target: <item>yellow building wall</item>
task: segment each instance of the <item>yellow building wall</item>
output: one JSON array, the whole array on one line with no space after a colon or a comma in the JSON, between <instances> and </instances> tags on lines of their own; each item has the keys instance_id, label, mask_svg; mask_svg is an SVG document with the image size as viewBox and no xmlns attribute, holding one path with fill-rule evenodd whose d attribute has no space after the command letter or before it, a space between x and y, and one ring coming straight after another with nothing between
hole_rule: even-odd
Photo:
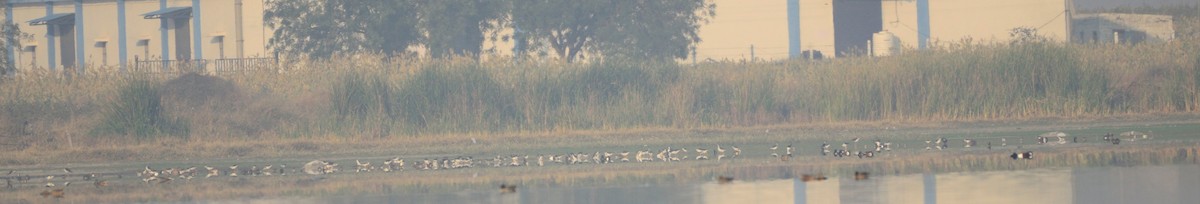
<instances>
[{"instance_id":1,"label":"yellow building wall","mask_svg":"<svg viewBox=\"0 0 1200 204\"><path fill-rule=\"evenodd\" d=\"M721 204L750 203L794 203L795 196L793 188L794 184L792 179L781 179L779 180L742 182L740 181L728 184L718 184L714 182L707 183L700 186L700 193L703 203Z\"/></svg>"},{"instance_id":2,"label":"yellow building wall","mask_svg":"<svg viewBox=\"0 0 1200 204\"><path fill-rule=\"evenodd\" d=\"M879 203L897 204L916 203L924 203L924 184L923 175L919 174L911 174L909 175L902 175L886 176L878 178L880 185L879 196Z\"/></svg>"},{"instance_id":3,"label":"yellow building wall","mask_svg":"<svg viewBox=\"0 0 1200 204\"><path fill-rule=\"evenodd\" d=\"M979 0L929 0L930 12L931 44L956 43L969 37L976 43L1006 42L1012 39L1009 34L1012 28L1023 27L1039 28L1038 33L1055 41L1065 42L1067 21L1065 0L1013 0L1001 1ZM697 58L720 60L724 59L737 60L750 59L750 45L754 45L755 57L761 60L786 59L788 55L787 0L715 0L717 7L717 16L699 30L702 41L697 48ZM801 50L818 50L827 57L835 56L832 0L800 0L801 32ZM904 47L917 48L917 17L916 0L906 1L882 1L883 29L896 35Z\"/></svg>"},{"instance_id":4,"label":"yellow building wall","mask_svg":"<svg viewBox=\"0 0 1200 204\"><path fill-rule=\"evenodd\" d=\"M717 7L717 16L707 24L700 27L699 33L702 40L697 46L697 57L701 60L738 60L750 58L750 46L754 45L755 57L761 59L786 59L788 54L787 27L787 14L786 10L787 2L783 0L715 0Z\"/></svg>"},{"instance_id":5,"label":"yellow building wall","mask_svg":"<svg viewBox=\"0 0 1200 204\"><path fill-rule=\"evenodd\" d=\"M1036 28L1040 35L1057 42L1066 42L1068 20L1066 0L1007 0L1003 1L983 0L929 0L930 34L929 38L930 46L943 45L962 42L967 38L975 44L1003 42L1011 41L1010 30L1020 27ZM917 29L918 29L916 1L883 1L883 28L897 36L905 47L916 48L918 40Z\"/></svg>"},{"instance_id":6,"label":"yellow building wall","mask_svg":"<svg viewBox=\"0 0 1200 204\"><path fill-rule=\"evenodd\" d=\"M967 203L984 204L989 203L1004 204L1019 203L1023 204L1054 203L1073 203L1073 177L1069 169L1059 169L1057 170L1044 170L973 172L938 174L936 180L937 196L937 203Z\"/></svg>"},{"instance_id":7,"label":"yellow building wall","mask_svg":"<svg viewBox=\"0 0 1200 204\"><path fill-rule=\"evenodd\" d=\"M220 45L214 42L214 36L224 35L224 58L238 58L237 53L236 31L235 6L235 0L222 0L216 1L206 0L201 2L203 15L202 19L203 29L204 59L217 59L221 57ZM243 30L245 57L261 57L269 55L265 51L265 36L265 28L263 22L263 13L264 9L262 1L254 0L243 0Z\"/></svg>"},{"instance_id":8,"label":"yellow building wall","mask_svg":"<svg viewBox=\"0 0 1200 204\"><path fill-rule=\"evenodd\" d=\"M978 0L930 0L931 42L944 44L971 37L977 43L1010 41L1009 30L1018 27L1040 27L1039 33L1057 41L1065 41L1067 19L1064 0L1016 0L1000 1ZM741 60L751 58L751 44L758 60L786 59L788 55L787 0L713 0L717 5L717 16L700 28L699 34L703 41L697 45L697 57L701 60ZM85 58L89 64L115 66L119 63L115 0L85 3ZM218 59L222 54L219 48L223 43L225 58L236 58L237 41L234 17L234 0L202 0L202 35L203 41L203 56L207 59ZM126 3L127 45L129 61L136 57L140 59L161 59L161 43L158 19L143 19L141 15L158 9L158 0L131 0ZM800 0L801 30L801 50L819 50L827 57L835 56L832 0ZM915 1L882 1L883 29L894 33L905 47L917 47L917 23ZM14 22L20 23L23 31L34 35L33 39L25 40L23 44L37 46L37 53L21 52L18 62L26 67L30 66L47 67L45 26L29 26L26 21L46 15L43 4L22 4L14 7ZM244 57L271 57L266 45L272 32L262 23L264 6L262 1L244 0L243 5ZM495 55L511 55L512 42L485 42L484 49L495 48ZM74 13L74 6L69 2L59 2L55 8L56 13ZM191 6L191 0L169 0L169 6ZM97 40L108 40L107 48L100 48L95 46ZM224 40L219 44L212 38L224 34ZM139 40L148 40L149 46L138 46ZM105 63L101 49L107 50L108 56ZM512 33L506 29L502 33Z\"/></svg>"},{"instance_id":9,"label":"yellow building wall","mask_svg":"<svg viewBox=\"0 0 1200 204\"><path fill-rule=\"evenodd\" d=\"M833 3L834 0L801 0L800 3L800 42L801 50L813 50L820 51L824 57L832 57L836 56L835 45L835 41ZM782 44L787 45L787 40L785 37Z\"/></svg>"},{"instance_id":10,"label":"yellow building wall","mask_svg":"<svg viewBox=\"0 0 1200 204\"><path fill-rule=\"evenodd\" d=\"M787 4L787 0L713 0L717 7L717 16L707 24L701 26L699 33L702 40L697 46L697 58L704 60L749 60L751 56L751 45L753 45L754 57L758 60L774 60L787 59L789 54ZM834 36L832 0L800 0L801 38L801 50L819 50L826 56L834 56Z\"/></svg>"},{"instance_id":11,"label":"yellow building wall","mask_svg":"<svg viewBox=\"0 0 1200 204\"><path fill-rule=\"evenodd\" d=\"M841 195L842 197L841 187L843 182L854 182L852 178L848 180L840 177L832 177L827 180L814 182L805 183L806 187L806 198L805 203L836 204L841 202Z\"/></svg>"},{"instance_id":12,"label":"yellow building wall","mask_svg":"<svg viewBox=\"0 0 1200 204\"><path fill-rule=\"evenodd\" d=\"M115 70L120 61L117 2L113 1L88 2L83 5L84 15L83 19L84 31L84 40L83 47L76 48L85 50L84 58L89 68L96 69L101 68ZM220 45L225 44L224 58L238 58L237 53L234 0L202 0L201 5L201 36L192 36L193 40L197 37L202 37L203 55L204 59L216 59L221 57ZM161 59L162 42L159 19L144 19L142 15L159 9L159 2L155 0L128 0L126 4L126 45L128 63L133 63L135 58L142 60L149 59ZM27 21L45 16L45 4L18 4L13 7L14 23L18 24L23 32L31 34L34 38L21 40L24 47L36 46L36 53L23 51L18 54L18 69L48 68L48 44L46 40L46 26L30 26ZM252 0L243 0L243 33L245 38L244 51L245 57L262 57L269 56L265 43L269 33L262 23L264 9L262 1ZM74 4L70 2L57 2L54 7L54 13L75 13ZM167 7L181 7L192 6L191 0L170 0ZM173 30L168 32L168 39L164 42L173 42L169 48L173 60L175 57L174 34ZM224 35L224 41L219 43L213 40L216 35ZM62 57L74 57L73 54L69 56L57 56L56 60L61 61ZM105 47L100 47L98 42L107 41ZM140 40L147 40L148 44L138 45ZM193 35L194 30L189 29L189 35ZM60 43L56 42L56 47L60 47ZM57 53L62 50L55 47ZM188 40L190 46L194 43ZM60 62L58 68L63 68Z\"/></svg>"}]
</instances>

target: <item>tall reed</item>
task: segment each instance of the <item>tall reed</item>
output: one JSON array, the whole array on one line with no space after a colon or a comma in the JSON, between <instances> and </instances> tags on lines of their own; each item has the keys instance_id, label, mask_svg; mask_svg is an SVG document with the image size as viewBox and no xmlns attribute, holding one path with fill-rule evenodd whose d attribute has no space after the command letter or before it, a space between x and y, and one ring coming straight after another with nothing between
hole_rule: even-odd
<instances>
[{"instance_id":1,"label":"tall reed","mask_svg":"<svg viewBox=\"0 0 1200 204\"><path fill-rule=\"evenodd\" d=\"M698 128L815 123L839 121L898 121L915 122L1007 120L1053 117L1061 118L1157 113L1195 113L1200 107L1200 38L1188 38L1160 44L1118 45L1070 45L1042 42L974 46L909 52L898 56L807 61L674 63L614 60L573 64L531 61L416 60L365 54L320 61L298 61L263 71L217 76L232 83L249 97L234 97L214 108L235 108L239 114L205 114L213 109L186 107L154 108L162 78L139 79L99 73L67 80L50 74L29 73L19 78L0 82L0 107L5 107L4 121L58 121L64 118L92 121L71 123L66 128L96 130L101 137L130 134L142 137L189 135L187 130L204 130L202 135L190 135L195 140L274 136L365 139L393 136L423 136L447 134L498 134L571 130L605 130L651 128ZM94 105L115 107L110 111L55 112L54 118L23 110L39 104L68 106L75 111Z\"/></svg>"}]
</instances>

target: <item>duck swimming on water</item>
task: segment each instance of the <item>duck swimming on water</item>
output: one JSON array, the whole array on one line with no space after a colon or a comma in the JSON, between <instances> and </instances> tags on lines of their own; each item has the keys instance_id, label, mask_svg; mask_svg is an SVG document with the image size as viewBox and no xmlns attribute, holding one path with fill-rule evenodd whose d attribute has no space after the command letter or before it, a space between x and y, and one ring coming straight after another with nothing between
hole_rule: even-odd
<instances>
[{"instance_id":1,"label":"duck swimming on water","mask_svg":"<svg viewBox=\"0 0 1200 204\"><path fill-rule=\"evenodd\" d=\"M512 185L502 184L499 186L499 190L501 194L515 193L517 189L517 187L516 185Z\"/></svg>"}]
</instances>

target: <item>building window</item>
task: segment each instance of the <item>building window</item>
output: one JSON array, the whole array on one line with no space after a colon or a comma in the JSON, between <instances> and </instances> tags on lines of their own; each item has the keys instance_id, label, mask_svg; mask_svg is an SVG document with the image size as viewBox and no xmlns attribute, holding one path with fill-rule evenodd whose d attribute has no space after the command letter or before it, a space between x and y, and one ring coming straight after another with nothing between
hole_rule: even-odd
<instances>
[{"instance_id":1,"label":"building window","mask_svg":"<svg viewBox=\"0 0 1200 204\"><path fill-rule=\"evenodd\" d=\"M36 67L37 59L37 47L36 45L32 45L30 46L25 46L22 50L22 51L31 53L30 54L31 58L28 64L33 67Z\"/></svg>"},{"instance_id":2,"label":"building window","mask_svg":"<svg viewBox=\"0 0 1200 204\"><path fill-rule=\"evenodd\" d=\"M103 66L107 66L108 53L107 50L107 41L98 41L95 43L95 47L100 51L101 55L101 65Z\"/></svg>"},{"instance_id":3,"label":"building window","mask_svg":"<svg viewBox=\"0 0 1200 204\"><path fill-rule=\"evenodd\" d=\"M224 36L222 35L218 35L213 37L212 42L213 43L217 44L218 48L218 54L219 58L217 59L225 59L225 55Z\"/></svg>"},{"instance_id":4,"label":"building window","mask_svg":"<svg viewBox=\"0 0 1200 204\"><path fill-rule=\"evenodd\" d=\"M136 46L142 47L143 51L143 60L148 60L150 55L149 54L149 39L141 39L137 41Z\"/></svg>"}]
</instances>

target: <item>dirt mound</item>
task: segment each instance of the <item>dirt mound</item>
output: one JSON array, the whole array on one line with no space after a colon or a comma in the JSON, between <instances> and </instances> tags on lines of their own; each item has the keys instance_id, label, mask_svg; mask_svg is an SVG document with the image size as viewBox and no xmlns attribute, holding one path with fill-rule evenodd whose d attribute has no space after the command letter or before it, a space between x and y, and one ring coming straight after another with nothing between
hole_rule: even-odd
<instances>
[{"instance_id":1,"label":"dirt mound","mask_svg":"<svg viewBox=\"0 0 1200 204\"><path fill-rule=\"evenodd\" d=\"M191 106L196 106L212 102L231 102L240 94L237 88L232 82L217 77L201 75L194 73L189 73L166 82L162 89L162 97L165 99Z\"/></svg>"}]
</instances>

